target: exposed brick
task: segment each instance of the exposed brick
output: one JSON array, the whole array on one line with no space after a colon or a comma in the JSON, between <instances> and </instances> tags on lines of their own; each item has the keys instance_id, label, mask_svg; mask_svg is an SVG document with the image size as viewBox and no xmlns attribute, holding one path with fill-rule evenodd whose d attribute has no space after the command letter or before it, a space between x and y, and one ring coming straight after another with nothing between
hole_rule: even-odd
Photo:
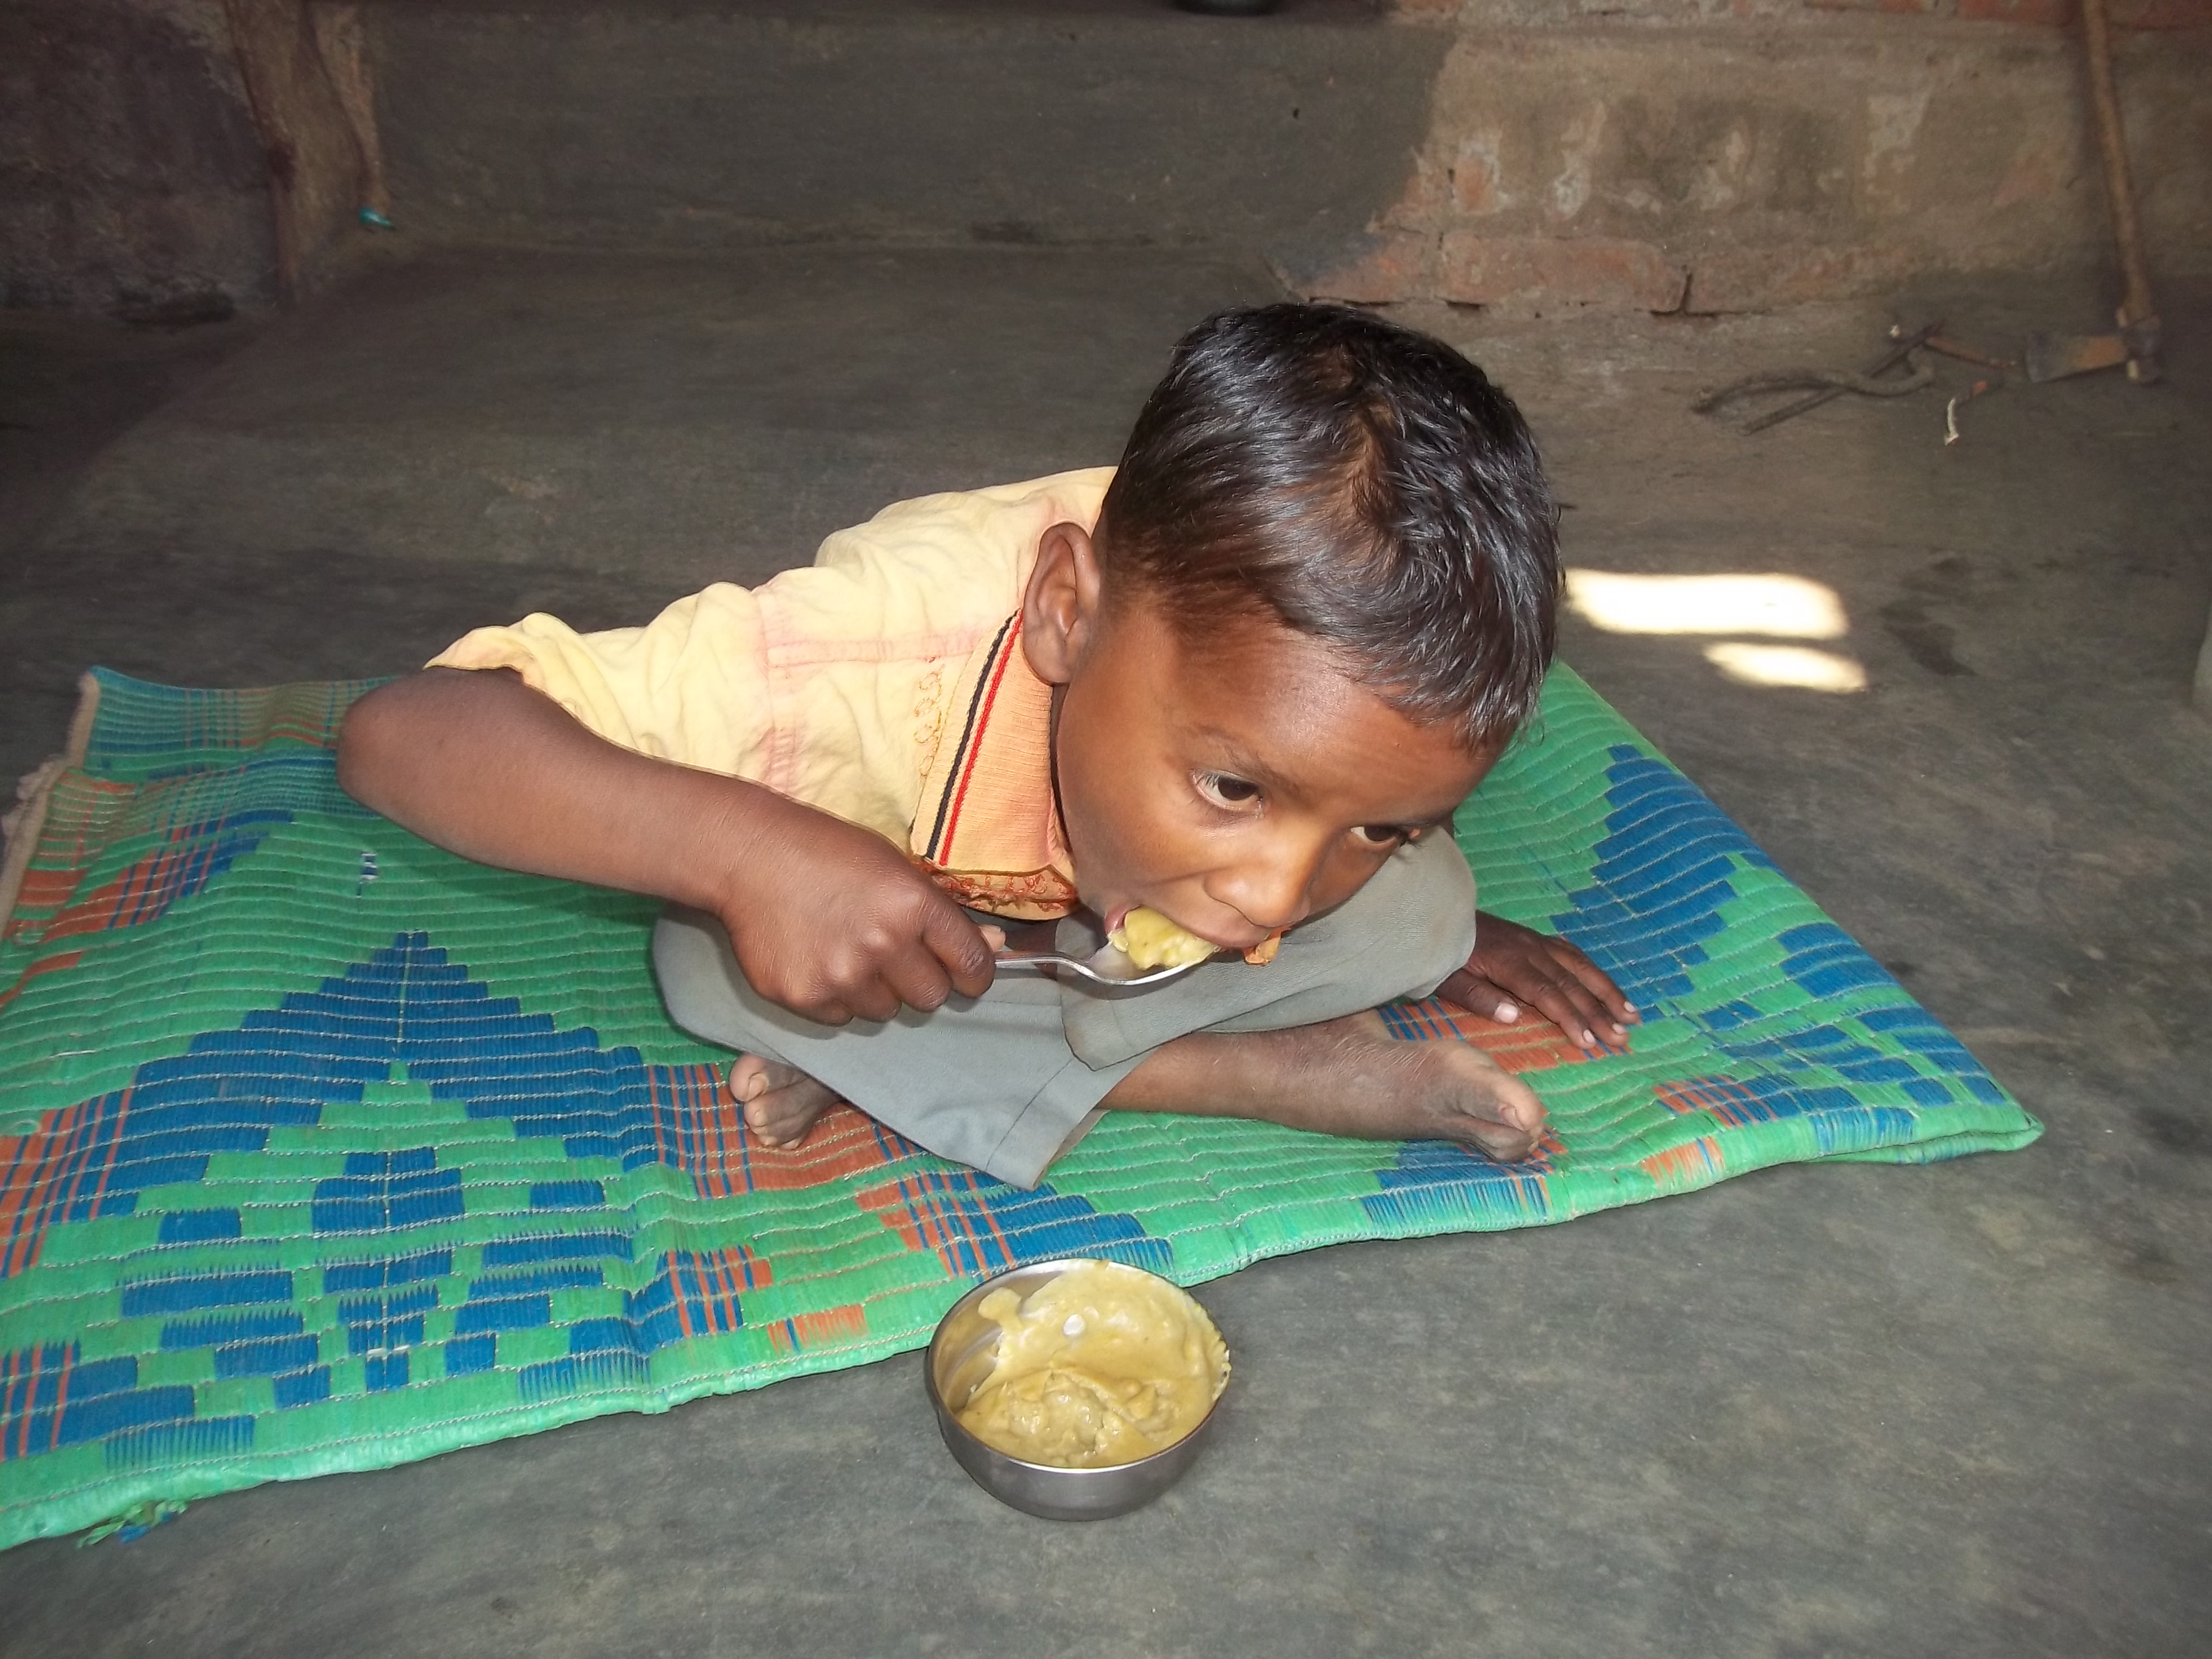
<instances>
[{"instance_id":1,"label":"exposed brick","mask_svg":"<svg viewBox=\"0 0 2212 1659\"><path fill-rule=\"evenodd\" d=\"M2114 24L2120 28L2143 30L2171 30L2212 27L2212 0L2113 0L2112 13Z\"/></svg>"},{"instance_id":2,"label":"exposed brick","mask_svg":"<svg viewBox=\"0 0 2212 1659\"><path fill-rule=\"evenodd\" d=\"M1502 137L1494 131L1466 137L1460 143L1449 169L1452 205L1461 212L1475 216L1486 216L1498 211L1505 204L1500 185Z\"/></svg>"},{"instance_id":3,"label":"exposed brick","mask_svg":"<svg viewBox=\"0 0 2212 1659\"><path fill-rule=\"evenodd\" d=\"M2063 27L2071 23L2078 14L2075 0L1959 0L1958 15L1963 20Z\"/></svg>"},{"instance_id":4,"label":"exposed brick","mask_svg":"<svg viewBox=\"0 0 2212 1659\"><path fill-rule=\"evenodd\" d=\"M1436 272L1435 296L1461 304L1506 304L1672 312L1681 305L1687 277L1685 270L1650 243L1600 237L1487 236L1470 232L1449 232L1442 238Z\"/></svg>"},{"instance_id":5,"label":"exposed brick","mask_svg":"<svg viewBox=\"0 0 2212 1659\"><path fill-rule=\"evenodd\" d=\"M1802 0L1808 9L1828 10L1844 10L1893 14L1948 16L1954 15L1961 0Z\"/></svg>"},{"instance_id":6,"label":"exposed brick","mask_svg":"<svg viewBox=\"0 0 2212 1659\"><path fill-rule=\"evenodd\" d=\"M2073 132L2049 132L2026 143L2016 151L1992 199L1992 206L2002 208L2055 199L2069 185L2081 167L2081 136Z\"/></svg>"},{"instance_id":7,"label":"exposed brick","mask_svg":"<svg viewBox=\"0 0 2212 1659\"><path fill-rule=\"evenodd\" d=\"M2111 0L2110 16L2116 29L2155 31L2212 27L2212 0ZM1957 0L1957 15L1962 19L2064 27L2072 26L2079 17L2079 0ZM1826 4L1832 0L1808 0L1808 3ZM1891 9L1889 0L1881 0L1884 9Z\"/></svg>"},{"instance_id":8,"label":"exposed brick","mask_svg":"<svg viewBox=\"0 0 2212 1659\"><path fill-rule=\"evenodd\" d=\"M1845 297L1886 289L1925 264L1920 254L1899 246L1839 249L1801 246L1741 249L1716 253L1695 261L1683 308L1698 314L1757 311L1809 301Z\"/></svg>"},{"instance_id":9,"label":"exposed brick","mask_svg":"<svg viewBox=\"0 0 2212 1659\"><path fill-rule=\"evenodd\" d=\"M1379 232L1416 231L1433 234L1440 216L1450 210L1453 185L1450 169L1422 153L1414 157L1413 171L1398 200L1379 215L1370 228Z\"/></svg>"},{"instance_id":10,"label":"exposed brick","mask_svg":"<svg viewBox=\"0 0 2212 1659\"><path fill-rule=\"evenodd\" d=\"M1350 242L1316 251L1279 250L1272 259L1277 275L1291 291L1312 300L1332 300L1359 304L1380 304L1433 294L1436 239L1415 232L1370 232Z\"/></svg>"},{"instance_id":11,"label":"exposed brick","mask_svg":"<svg viewBox=\"0 0 2212 1659\"><path fill-rule=\"evenodd\" d=\"M1462 304L1673 311L1681 304L1687 274L1652 244L1613 239L1481 235L1468 232L1449 232L1441 238L1388 232L1368 234L1350 245L1315 257L1279 252L1274 267L1288 288L1308 297L1371 305L1419 298L1436 298Z\"/></svg>"}]
</instances>

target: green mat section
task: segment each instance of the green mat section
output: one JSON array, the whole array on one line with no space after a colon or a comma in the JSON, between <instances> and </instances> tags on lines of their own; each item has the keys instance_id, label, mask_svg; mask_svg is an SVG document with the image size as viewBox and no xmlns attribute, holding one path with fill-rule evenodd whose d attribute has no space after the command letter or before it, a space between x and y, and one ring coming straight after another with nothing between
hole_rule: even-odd
<instances>
[{"instance_id":1,"label":"green mat section","mask_svg":"<svg viewBox=\"0 0 2212 1659\"><path fill-rule=\"evenodd\" d=\"M1583 1060L1550 1028L1496 1029L1432 1001L1387 1011L1401 1036L1480 1042L1543 1094L1555 1132L1530 1161L1504 1167L1443 1143L1368 1144L1235 1121L1113 1115L1029 1194L928 1156L848 1109L831 1115L797 1152L754 1148L716 1090L720 1059L665 1023L648 971L649 902L468 866L358 808L337 787L330 744L355 685L191 692L99 674L99 709L82 764L60 776L0 949L0 1546L264 1480L384 1465L616 1410L649 1410L917 1347L966 1283L1014 1262L1073 1253L1115 1257L1196 1284L1261 1258L1343 1240L1524 1226L1686 1190L1778 1162L1830 1158L1918 1162L2027 1144L2040 1129L1959 1044L1587 685L1562 667L1549 682L1540 738L1516 747L1459 820L1487 909L1572 936L1647 1012L1630 1056Z\"/></svg>"}]
</instances>

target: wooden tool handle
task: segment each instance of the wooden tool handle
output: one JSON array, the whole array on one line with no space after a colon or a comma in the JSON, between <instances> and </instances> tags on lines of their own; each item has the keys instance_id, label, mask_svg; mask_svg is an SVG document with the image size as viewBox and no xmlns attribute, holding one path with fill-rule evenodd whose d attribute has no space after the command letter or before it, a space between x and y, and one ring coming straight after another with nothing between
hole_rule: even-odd
<instances>
[{"instance_id":1,"label":"wooden tool handle","mask_svg":"<svg viewBox=\"0 0 2212 1659\"><path fill-rule=\"evenodd\" d=\"M2092 99L2097 123L2098 137L2125 286L2124 307L2118 319L2123 326L2144 321L2155 316L2132 184L2112 57L2110 25L2105 0L2081 0Z\"/></svg>"}]
</instances>

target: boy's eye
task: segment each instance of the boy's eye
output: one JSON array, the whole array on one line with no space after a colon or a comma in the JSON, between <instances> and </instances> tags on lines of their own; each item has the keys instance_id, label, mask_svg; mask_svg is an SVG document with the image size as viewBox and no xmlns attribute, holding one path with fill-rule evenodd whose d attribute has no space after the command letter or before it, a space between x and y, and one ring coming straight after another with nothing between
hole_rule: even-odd
<instances>
[{"instance_id":1,"label":"boy's eye","mask_svg":"<svg viewBox=\"0 0 2212 1659\"><path fill-rule=\"evenodd\" d=\"M1248 805L1258 799L1261 793L1259 786L1249 781L1229 775L1202 773L1196 776L1197 787L1203 796L1220 805L1232 807Z\"/></svg>"},{"instance_id":2,"label":"boy's eye","mask_svg":"<svg viewBox=\"0 0 2212 1659\"><path fill-rule=\"evenodd\" d=\"M1370 824L1358 827L1353 833L1358 839L1377 847L1394 846L1413 839L1413 832L1401 826L1384 824Z\"/></svg>"}]
</instances>

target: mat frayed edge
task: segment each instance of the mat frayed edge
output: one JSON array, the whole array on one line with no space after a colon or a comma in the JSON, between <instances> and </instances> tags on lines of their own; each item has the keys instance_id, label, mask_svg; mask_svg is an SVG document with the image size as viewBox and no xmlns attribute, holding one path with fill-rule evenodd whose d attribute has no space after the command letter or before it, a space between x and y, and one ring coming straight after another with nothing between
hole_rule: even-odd
<instances>
[{"instance_id":1,"label":"mat frayed edge","mask_svg":"<svg viewBox=\"0 0 2212 1659\"><path fill-rule=\"evenodd\" d=\"M141 1501L88 1530L76 1540L79 1550L114 1537L119 1544L127 1544L181 1515L188 1505L181 1499L162 1498Z\"/></svg>"},{"instance_id":2,"label":"mat frayed edge","mask_svg":"<svg viewBox=\"0 0 2212 1659\"><path fill-rule=\"evenodd\" d=\"M27 867L44 827L55 785L65 772L82 767L100 699L97 677L88 672L80 678L78 700L62 754L53 756L18 782L16 806L0 820L0 840L4 840L5 856L0 862L0 937L4 935L10 923Z\"/></svg>"}]
</instances>

